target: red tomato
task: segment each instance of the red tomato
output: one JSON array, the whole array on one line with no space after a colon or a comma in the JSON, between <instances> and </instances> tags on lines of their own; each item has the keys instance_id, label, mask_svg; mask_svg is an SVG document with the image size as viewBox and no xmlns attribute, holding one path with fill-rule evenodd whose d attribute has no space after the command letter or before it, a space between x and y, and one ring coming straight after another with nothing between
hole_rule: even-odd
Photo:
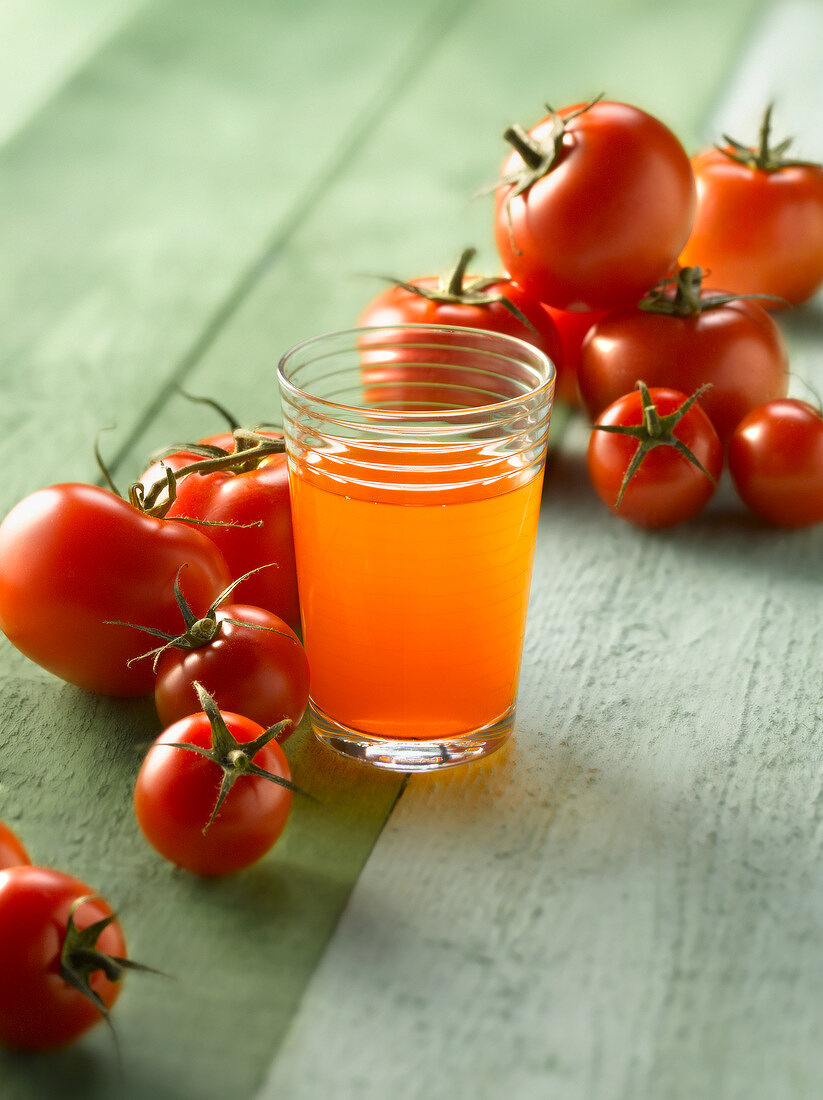
<instances>
[{"instance_id":1,"label":"red tomato","mask_svg":"<svg viewBox=\"0 0 823 1100\"><path fill-rule=\"evenodd\" d=\"M240 712L266 728L287 718L297 726L306 708L309 690L309 667L303 646L285 622L269 612L257 607L238 604L226 604L215 611L216 631L213 640L192 649L168 648L158 661L155 700L160 720L165 727L200 709L193 685L199 681L215 699L222 710Z\"/></svg>"},{"instance_id":2,"label":"red tomato","mask_svg":"<svg viewBox=\"0 0 823 1100\"><path fill-rule=\"evenodd\" d=\"M555 390L555 399L576 407L580 402L578 386L578 373L583 342L591 327L604 316L604 311L573 312L556 309L550 306L543 306L559 331L562 350L558 366Z\"/></svg>"},{"instance_id":3,"label":"red tomato","mask_svg":"<svg viewBox=\"0 0 823 1100\"><path fill-rule=\"evenodd\" d=\"M148 516L107 490L91 485L68 483L41 490L20 501L0 525L0 628L18 649L50 672L87 690L118 696L137 696L151 692L155 680L149 663L127 663L145 651L145 644L136 631L111 621L138 621L169 633L180 620L173 592L174 578L181 564L187 563L183 585L188 601L197 609L208 606L231 580L224 560L214 543L193 527Z\"/></svg>"},{"instance_id":4,"label":"red tomato","mask_svg":"<svg viewBox=\"0 0 823 1100\"><path fill-rule=\"evenodd\" d=\"M823 166L786 159L785 150L769 148L769 111L761 132L760 149L749 149L731 141L723 150L713 149L701 152L691 161L697 184L697 211L691 235L681 255L681 264L702 266L709 271L706 285L727 288L737 293L774 295L794 305L808 299L823 282Z\"/></svg>"},{"instance_id":5,"label":"red tomato","mask_svg":"<svg viewBox=\"0 0 823 1100\"><path fill-rule=\"evenodd\" d=\"M4 822L0 821L0 870L10 867L27 864L31 862L24 846L18 837Z\"/></svg>"},{"instance_id":6,"label":"red tomato","mask_svg":"<svg viewBox=\"0 0 823 1100\"><path fill-rule=\"evenodd\" d=\"M217 875L240 870L261 858L273 845L285 826L291 804L291 790L257 774L235 774L234 781L214 820L208 823L216 805L225 773L220 763L190 749L172 747L176 744L193 745L209 751L214 746L230 771L229 757L236 748L265 736L264 727L237 713L219 712L234 749L219 751L219 736L206 713L195 713L173 724L157 738L141 766L135 787L134 802L138 823L148 842L166 859L196 874ZM288 782L290 774L286 759L278 743L270 740L253 754L253 765Z\"/></svg>"},{"instance_id":7,"label":"red tomato","mask_svg":"<svg viewBox=\"0 0 823 1100\"><path fill-rule=\"evenodd\" d=\"M513 126L504 134L515 148L504 163L495 201L495 237L503 265L517 283L548 305L565 310L592 310L634 304L646 290L666 274L686 242L694 215L695 189L688 157L674 134L656 118L633 106L600 100L588 106L568 108L545 118L527 133Z\"/></svg>"},{"instance_id":8,"label":"red tomato","mask_svg":"<svg viewBox=\"0 0 823 1100\"><path fill-rule=\"evenodd\" d=\"M786 395L788 383L787 352L778 326L761 305L751 300L728 300L712 308L712 300L723 300L717 291L701 291L696 287L695 311L679 313L655 312L637 307L608 313L592 327L583 345L577 379L583 404L592 420L641 378L650 386L663 386L690 393L708 382L712 385L699 400L725 446L741 417L761 402ZM660 296L664 303L672 304L674 290Z\"/></svg>"},{"instance_id":9,"label":"red tomato","mask_svg":"<svg viewBox=\"0 0 823 1100\"><path fill-rule=\"evenodd\" d=\"M722 469L722 448L713 426L699 405L672 389L656 387L648 390L649 399L665 429L642 459L626 485L625 480L641 445L640 440L632 435L594 429L589 443L587 462L590 478L599 496L609 508L624 519L640 527L659 528L674 525L697 514L712 496ZM648 423L642 393L634 391L624 395L606 409L596 422L601 425L635 428ZM678 443L685 446L704 469L699 468L678 449Z\"/></svg>"},{"instance_id":10,"label":"red tomato","mask_svg":"<svg viewBox=\"0 0 823 1100\"><path fill-rule=\"evenodd\" d=\"M823 418L818 410L804 401L785 399L768 402L753 410L741 421L731 439L728 458L731 475L740 496L751 510L770 523L787 527L803 527L823 522Z\"/></svg>"},{"instance_id":11,"label":"red tomato","mask_svg":"<svg viewBox=\"0 0 823 1100\"><path fill-rule=\"evenodd\" d=\"M17 1049L40 1050L66 1045L104 1018L89 996L69 984L61 974L61 956L69 927L71 907L80 898L90 898L76 909L73 923L82 930L113 913L107 903L82 882L59 871L31 866L17 866L0 872L0 1043ZM115 921L100 931L95 950L119 960L127 954L120 924ZM120 993L120 981L111 981L99 967L91 973L87 984L108 1010ZM84 959L70 959L66 960L80 974Z\"/></svg>"},{"instance_id":12,"label":"red tomato","mask_svg":"<svg viewBox=\"0 0 823 1100\"><path fill-rule=\"evenodd\" d=\"M390 286L368 304L359 318L358 326L435 325L480 329L515 337L530 343L546 354L558 370L562 370L562 345L555 323L539 301L506 276L466 276L465 268L476 251L467 248L453 271L443 276L426 276L413 279L407 283ZM408 394L400 388L388 390L385 383L406 381L407 372L393 365L381 370L369 367L371 379L382 384L378 397L385 402L404 401ZM465 399L456 391L453 397L456 404ZM486 382L480 377L476 387L481 390ZM456 390L464 380L456 378ZM416 372L416 379L423 380L420 372Z\"/></svg>"},{"instance_id":13,"label":"red tomato","mask_svg":"<svg viewBox=\"0 0 823 1100\"><path fill-rule=\"evenodd\" d=\"M234 580L261 566L272 566L246 579L240 593L246 603L266 609L284 620L295 630L300 626L299 604L286 456L281 453L265 457L254 468L238 472L219 470L205 474L196 473L183 477L177 484L177 497L166 513L167 518L186 517L217 525L198 528L220 549ZM139 480L147 487L163 476L161 464L156 462ZM188 464L184 450L161 462L177 470ZM278 438L274 433L259 433ZM200 461L195 454L190 461ZM213 436L208 442L222 438Z\"/></svg>"}]
</instances>

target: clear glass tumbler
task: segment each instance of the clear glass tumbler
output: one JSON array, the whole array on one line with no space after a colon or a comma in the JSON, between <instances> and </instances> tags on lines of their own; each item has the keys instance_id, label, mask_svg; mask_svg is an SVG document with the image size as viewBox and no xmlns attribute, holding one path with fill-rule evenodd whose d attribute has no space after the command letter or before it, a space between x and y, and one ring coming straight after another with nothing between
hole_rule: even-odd
<instances>
[{"instance_id":1,"label":"clear glass tumbler","mask_svg":"<svg viewBox=\"0 0 823 1100\"><path fill-rule=\"evenodd\" d=\"M474 329L419 325L355 329L322 335L299 344L283 355L278 370L289 472L303 632L311 676L310 720L318 738L336 751L380 767L412 772L437 769L481 757L499 747L512 732L554 383L554 367L544 355L525 341Z\"/></svg>"}]
</instances>

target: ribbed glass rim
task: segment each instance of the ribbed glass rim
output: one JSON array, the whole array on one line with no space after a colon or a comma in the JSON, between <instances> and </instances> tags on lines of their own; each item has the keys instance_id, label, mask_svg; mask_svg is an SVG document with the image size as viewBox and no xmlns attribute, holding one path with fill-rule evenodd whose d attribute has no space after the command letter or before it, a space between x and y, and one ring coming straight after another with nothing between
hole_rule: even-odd
<instances>
[{"instance_id":1,"label":"ribbed glass rim","mask_svg":"<svg viewBox=\"0 0 823 1100\"><path fill-rule=\"evenodd\" d=\"M502 360L516 358L521 364L534 369L535 385L516 396L482 405L462 406L451 409L438 409L435 415L438 421L461 421L473 415L487 415L509 409L513 410L550 390L556 377L556 366L546 354L529 342L510 335L474 327L450 325L400 323L374 326L359 326L328 331L306 339L292 346L280 357L277 367L277 377L281 389L292 401L302 399L310 401L316 407L339 415L350 412L371 420L387 423L422 423L433 418L430 410L389 410L337 402L317 396L293 383L286 373L288 363L299 358L314 346L322 346L336 340L351 339L351 351L357 350L357 339L368 334L414 331L435 334L463 335L478 338L512 350L508 355L488 351ZM463 350L472 351L470 344Z\"/></svg>"}]
</instances>

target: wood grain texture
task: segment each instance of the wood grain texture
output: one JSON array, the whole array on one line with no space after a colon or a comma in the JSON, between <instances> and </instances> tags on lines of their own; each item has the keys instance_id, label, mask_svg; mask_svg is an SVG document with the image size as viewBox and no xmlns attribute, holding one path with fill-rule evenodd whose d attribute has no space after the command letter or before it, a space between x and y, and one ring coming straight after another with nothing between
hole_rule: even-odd
<instances>
[{"instance_id":1,"label":"wood grain texture","mask_svg":"<svg viewBox=\"0 0 823 1100\"><path fill-rule=\"evenodd\" d=\"M144 0L54 0L1 0L0 5L0 143L6 141L32 118L118 29L145 4Z\"/></svg>"},{"instance_id":2,"label":"wood grain texture","mask_svg":"<svg viewBox=\"0 0 823 1100\"><path fill-rule=\"evenodd\" d=\"M411 780L374 850L259 1097L302 1100L326 1095L438 1100L500 1097L573 1100L816 1099L823 1089L819 991L823 968L818 660L822 531L777 532L746 516L726 479L706 515L686 527L654 535L633 530L605 513L589 488L583 463L588 431L579 420L567 432L548 481L538 541L516 740L493 759L460 772ZM770 93L793 106L789 129L814 135L821 79L814 44L821 40L821 8L811 3L774 4L756 24L737 73L759 108ZM823 302L820 298L782 319L793 369L819 387L822 382ZM728 111L723 99L694 128L704 132ZM727 86L730 112L740 87L734 78Z\"/></svg>"}]
</instances>

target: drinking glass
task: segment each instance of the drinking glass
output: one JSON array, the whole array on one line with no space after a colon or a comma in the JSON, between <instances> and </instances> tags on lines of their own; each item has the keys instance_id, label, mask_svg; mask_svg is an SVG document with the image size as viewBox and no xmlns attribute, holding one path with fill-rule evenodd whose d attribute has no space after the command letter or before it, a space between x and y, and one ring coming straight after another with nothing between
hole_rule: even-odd
<instances>
[{"instance_id":1,"label":"drinking glass","mask_svg":"<svg viewBox=\"0 0 823 1100\"><path fill-rule=\"evenodd\" d=\"M326 333L296 345L281 358L278 371L288 463L303 634L311 675L310 721L317 737L335 751L380 767L411 772L439 769L481 757L498 748L512 732L554 383L554 367L544 354L525 341L476 329L423 325L396 325Z\"/></svg>"}]
</instances>

